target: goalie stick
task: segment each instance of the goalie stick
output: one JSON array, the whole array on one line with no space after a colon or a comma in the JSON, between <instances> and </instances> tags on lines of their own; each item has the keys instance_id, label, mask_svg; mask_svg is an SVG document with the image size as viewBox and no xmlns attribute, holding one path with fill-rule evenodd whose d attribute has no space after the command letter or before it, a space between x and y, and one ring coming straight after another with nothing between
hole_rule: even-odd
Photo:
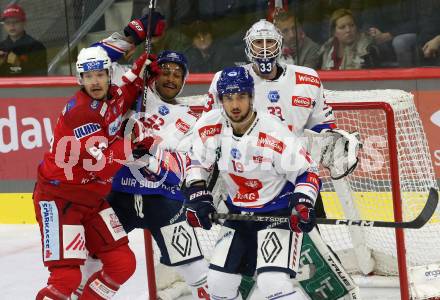
<instances>
[{"instance_id":1,"label":"goalie stick","mask_svg":"<svg viewBox=\"0 0 440 300\"><path fill-rule=\"evenodd\" d=\"M360 220L338 219L316 218L316 224L335 225L346 225L351 226L372 227L397 228L419 229L429 221L436 209L438 202L438 191L431 187L429 195L424 207L420 213L414 220L405 222L392 222L382 221ZM221 219L229 220L242 221L273 222L279 222L281 223L288 222L290 218L286 217L266 215L257 215L235 214L213 213L210 218L214 221Z\"/></svg>"}]
</instances>

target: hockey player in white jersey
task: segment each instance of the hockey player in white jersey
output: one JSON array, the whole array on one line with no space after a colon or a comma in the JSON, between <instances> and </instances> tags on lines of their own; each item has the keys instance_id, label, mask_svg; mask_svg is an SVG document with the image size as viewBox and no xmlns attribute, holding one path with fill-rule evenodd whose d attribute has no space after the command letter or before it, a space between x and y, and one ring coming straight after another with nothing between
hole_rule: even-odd
<instances>
[{"instance_id":1,"label":"hockey player in white jersey","mask_svg":"<svg viewBox=\"0 0 440 300\"><path fill-rule=\"evenodd\" d=\"M208 288L212 299L242 299L238 289L242 274L250 276L257 272L257 284L265 299L307 299L300 290L293 287L290 277L295 277L298 269L303 233L311 231L315 225L315 215L314 204L321 185L317 172L317 166L303 147L301 141L277 118L265 112L257 112L253 109L254 83L248 71L240 66L223 69L216 84L219 98L223 109L215 109L203 115L194 128L192 149L189 154L192 160L186 179L186 192L185 210L187 221L193 227L211 228L210 214L215 212L212 195L207 188L206 182L210 170L216 162L228 193L226 204L231 212L264 215L290 216L290 223L280 223L244 221L228 221L224 223L211 258L208 276Z\"/></svg>"},{"instance_id":2,"label":"hockey player in white jersey","mask_svg":"<svg viewBox=\"0 0 440 300\"><path fill-rule=\"evenodd\" d=\"M185 280L192 292L194 299L210 299L206 286L206 274L209 266L204 259L194 230L185 221L182 206L184 197L180 189L189 160L186 155L189 148L191 138L189 134L198 117L188 106L180 105L176 102L176 97L180 92L188 75L188 67L186 59L183 54L174 51L164 50L158 56L157 61L162 71L153 84L147 88L145 111L140 119L143 128L144 142L144 148L136 149L136 153L142 163L123 168L114 176L112 191L107 199L127 232L137 228L149 229L161 252L161 263L174 268ZM182 238L189 240L182 249L182 244L176 244ZM138 119L136 125L140 124Z\"/></svg>"},{"instance_id":3,"label":"hockey player in white jersey","mask_svg":"<svg viewBox=\"0 0 440 300\"><path fill-rule=\"evenodd\" d=\"M357 154L360 144L357 135L337 128L331 107L326 104L324 94L324 89L318 74L315 70L305 67L280 63L278 59L281 54L282 36L278 29L271 23L265 20L259 20L247 32L244 39L246 43L246 54L251 63L242 66L249 71L255 82L255 91L254 106L257 111L266 111L276 116L294 133L299 136L307 136L309 141L306 145L314 160L329 169L331 176L335 179L343 178L354 170L358 161ZM213 108L218 107L219 101L217 85L221 72L217 72L214 77L209 90L209 99L203 110L208 111ZM349 285L341 284L349 291L349 297L353 299L359 299L357 288L351 279ZM315 204L317 217L326 217L320 193ZM322 244L322 240L316 230L310 236L316 237ZM331 251L327 251L334 261L335 259ZM344 275L349 279L349 274L344 271ZM343 278L337 278L342 284Z\"/></svg>"}]
</instances>

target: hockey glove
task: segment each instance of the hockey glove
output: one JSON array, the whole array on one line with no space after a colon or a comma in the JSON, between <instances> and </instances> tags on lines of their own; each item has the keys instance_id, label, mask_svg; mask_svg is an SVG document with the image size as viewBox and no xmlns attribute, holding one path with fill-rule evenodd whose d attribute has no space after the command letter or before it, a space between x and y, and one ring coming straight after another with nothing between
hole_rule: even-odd
<instances>
[{"instance_id":1,"label":"hockey glove","mask_svg":"<svg viewBox=\"0 0 440 300\"><path fill-rule=\"evenodd\" d=\"M313 205L313 201L309 197L304 194L300 193L294 193L289 205L292 213L291 214L289 224L290 230L298 233L305 232L305 233L309 232L313 229L315 225L316 213Z\"/></svg>"},{"instance_id":2,"label":"hockey glove","mask_svg":"<svg viewBox=\"0 0 440 300\"><path fill-rule=\"evenodd\" d=\"M148 15L144 15L139 19L135 19L129 22L129 24L124 28L124 32L125 36L131 36L136 46L144 41L147 35L148 25ZM152 16L151 29L152 37L158 37L162 36L165 30L166 25L164 16L158 12L154 12Z\"/></svg>"},{"instance_id":3,"label":"hockey glove","mask_svg":"<svg viewBox=\"0 0 440 300\"><path fill-rule=\"evenodd\" d=\"M193 227L201 227L204 229L208 230L212 227L212 223L210 219L210 214L216 212L213 202L213 198L210 191L206 187L205 185L201 186L193 185L185 190L186 198L184 204L184 210L188 224Z\"/></svg>"},{"instance_id":4,"label":"hockey glove","mask_svg":"<svg viewBox=\"0 0 440 300\"><path fill-rule=\"evenodd\" d=\"M152 54L146 55L148 54L144 53L133 63L131 70L127 71L122 78L125 83L129 82L133 82L136 80L136 84L143 84L143 77L145 73L144 71L146 67L148 72L147 85L150 85L157 77L161 73L161 69L157 62L157 56Z\"/></svg>"}]
</instances>

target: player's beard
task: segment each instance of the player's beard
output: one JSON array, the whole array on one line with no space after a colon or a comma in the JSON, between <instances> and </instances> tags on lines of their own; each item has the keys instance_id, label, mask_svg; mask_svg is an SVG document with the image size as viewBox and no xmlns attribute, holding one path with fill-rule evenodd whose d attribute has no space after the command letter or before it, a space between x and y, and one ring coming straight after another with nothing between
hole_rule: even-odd
<instances>
[{"instance_id":1,"label":"player's beard","mask_svg":"<svg viewBox=\"0 0 440 300\"><path fill-rule=\"evenodd\" d=\"M245 123L249 121L252 117L254 112L252 106L253 105L250 105L245 115L243 115L237 119L236 119L227 112L225 111L226 114L228 118L233 124L240 125L245 125Z\"/></svg>"}]
</instances>

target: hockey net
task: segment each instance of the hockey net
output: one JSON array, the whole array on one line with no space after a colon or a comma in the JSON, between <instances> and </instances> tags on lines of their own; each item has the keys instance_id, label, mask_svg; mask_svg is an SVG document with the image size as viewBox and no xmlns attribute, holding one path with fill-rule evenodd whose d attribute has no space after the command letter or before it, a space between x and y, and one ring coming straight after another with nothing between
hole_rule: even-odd
<instances>
[{"instance_id":1,"label":"hockey net","mask_svg":"<svg viewBox=\"0 0 440 300\"><path fill-rule=\"evenodd\" d=\"M360 161L356 170L342 180L333 181L325 169L320 169L323 183L322 195L327 216L332 218L362 219L388 221L410 221L419 214L425 203L431 187L438 188L426 139L421 121L414 104L413 94L398 90L338 91L326 90L327 103L333 107L338 127L350 132L358 131L364 146L360 151ZM439 207L432 218L422 229L404 231L380 228L356 228L339 225L319 226L324 239L337 254L345 268L352 274L367 275L396 276L400 281L402 299L409 299L407 268L414 266L423 266L440 262L440 251L434 251L440 243ZM154 261L156 282L159 297L163 299L177 298L183 293L188 292L176 274L160 265L158 248L154 246L154 254L146 253ZM204 254L208 260L219 230L219 224L209 231L198 230L198 235ZM183 102L196 107L203 103L204 96L183 97ZM214 188L214 199L225 199L221 179ZM149 274L150 281L155 277ZM149 299L155 299L152 294Z\"/></svg>"}]
</instances>

